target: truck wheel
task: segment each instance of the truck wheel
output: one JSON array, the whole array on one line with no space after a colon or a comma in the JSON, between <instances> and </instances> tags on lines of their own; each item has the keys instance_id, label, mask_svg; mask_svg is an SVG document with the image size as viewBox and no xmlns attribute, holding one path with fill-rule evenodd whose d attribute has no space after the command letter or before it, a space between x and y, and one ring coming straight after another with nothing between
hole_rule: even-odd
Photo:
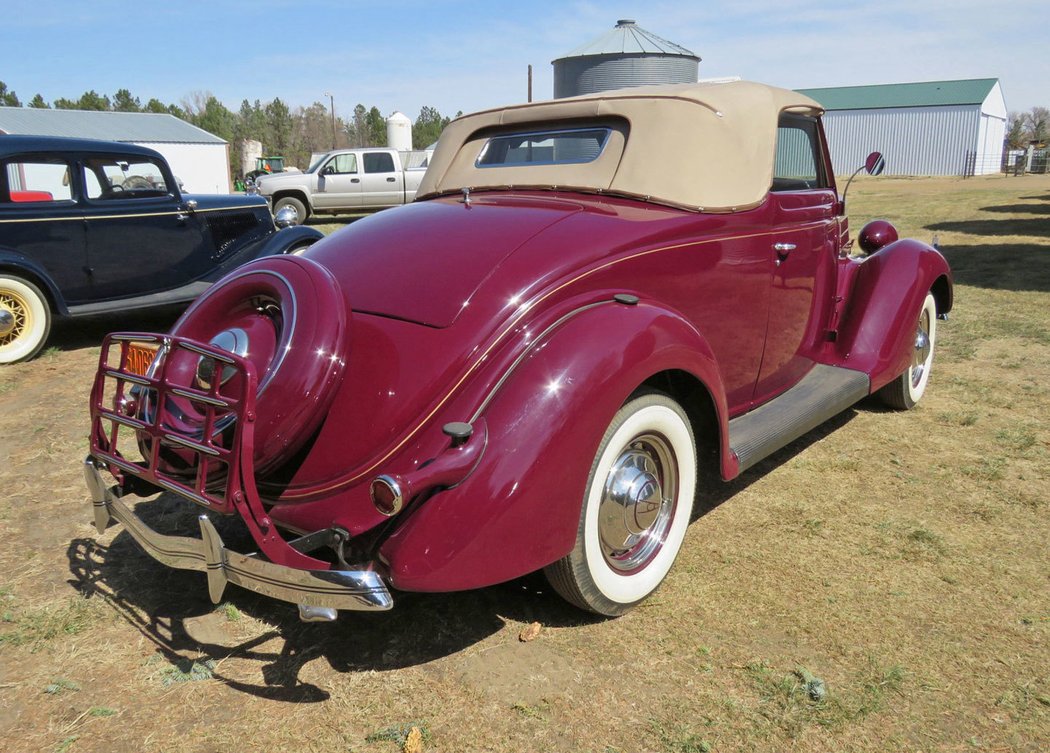
<instances>
[{"instance_id":1,"label":"truck wheel","mask_svg":"<svg viewBox=\"0 0 1050 753\"><path fill-rule=\"evenodd\" d=\"M308 217L308 211L302 201L295 197L287 196L276 201L273 207L273 213L276 215L282 208L289 208L295 212L296 218L293 224L298 225L302 224Z\"/></svg>"},{"instance_id":2,"label":"truck wheel","mask_svg":"<svg viewBox=\"0 0 1050 753\"><path fill-rule=\"evenodd\" d=\"M936 333L936 303L932 294L928 293L925 299L918 318L911 363L904 373L878 391L879 398L888 406L897 410L907 410L913 408L922 397L927 386L934 356Z\"/></svg>"},{"instance_id":3,"label":"truck wheel","mask_svg":"<svg viewBox=\"0 0 1050 753\"><path fill-rule=\"evenodd\" d=\"M45 343L51 327L51 313L46 298L37 286L26 280L11 276L0 276L0 364L8 364L30 359L38 353Z\"/></svg>"},{"instance_id":4,"label":"truck wheel","mask_svg":"<svg viewBox=\"0 0 1050 753\"><path fill-rule=\"evenodd\" d=\"M696 487L697 457L691 424L681 407L666 395L651 392L629 401L616 413L601 442L589 475L574 549L567 556L544 569L548 580L561 596L578 607L607 616L620 615L650 595L660 585L675 560L689 523Z\"/></svg>"}]
</instances>

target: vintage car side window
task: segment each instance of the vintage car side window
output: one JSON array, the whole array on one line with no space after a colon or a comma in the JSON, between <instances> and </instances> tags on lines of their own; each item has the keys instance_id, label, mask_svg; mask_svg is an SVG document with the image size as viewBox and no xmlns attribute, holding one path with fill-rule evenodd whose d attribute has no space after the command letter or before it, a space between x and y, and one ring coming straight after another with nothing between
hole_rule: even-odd
<instances>
[{"instance_id":1,"label":"vintage car side window","mask_svg":"<svg viewBox=\"0 0 1050 753\"><path fill-rule=\"evenodd\" d=\"M123 158L119 157L91 157L84 162L84 176L87 198L101 200L154 198L167 195L168 191L162 171L157 163L140 157Z\"/></svg>"},{"instance_id":2,"label":"vintage car side window","mask_svg":"<svg viewBox=\"0 0 1050 753\"><path fill-rule=\"evenodd\" d=\"M592 162L599 157L611 133L610 128L591 128L587 129L568 129L494 136L485 143L475 163L478 168L532 165L576 164Z\"/></svg>"},{"instance_id":3,"label":"vintage car side window","mask_svg":"<svg viewBox=\"0 0 1050 753\"><path fill-rule=\"evenodd\" d=\"M396 171L391 153L381 152L378 153L364 153L363 160L364 171L366 174L373 173L388 173Z\"/></svg>"},{"instance_id":4,"label":"vintage car side window","mask_svg":"<svg viewBox=\"0 0 1050 753\"><path fill-rule=\"evenodd\" d=\"M357 161L357 156L354 154L341 154L335 156L325 167L323 171L326 174L354 174L358 172Z\"/></svg>"},{"instance_id":5,"label":"vintage car side window","mask_svg":"<svg viewBox=\"0 0 1050 753\"><path fill-rule=\"evenodd\" d=\"M4 202L23 203L62 201L72 201L69 166L64 160L52 159L41 159L37 160L13 161L5 165L7 191L3 198Z\"/></svg>"},{"instance_id":6,"label":"vintage car side window","mask_svg":"<svg viewBox=\"0 0 1050 753\"><path fill-rule=\"evenodd\" d=\"M826 187L820 154L815 119L796 116L783 116L778 124L776 155L772 191L802 190Z\"/></svg>"}]
</instances>

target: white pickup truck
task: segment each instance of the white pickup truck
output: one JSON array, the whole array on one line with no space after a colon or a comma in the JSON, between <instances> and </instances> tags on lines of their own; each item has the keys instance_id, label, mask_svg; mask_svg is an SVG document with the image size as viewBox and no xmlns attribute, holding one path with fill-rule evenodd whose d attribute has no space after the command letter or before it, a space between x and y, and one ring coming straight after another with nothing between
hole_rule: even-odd
<instances>
[{"instance_id":1,"label":"white pickup truck","mask_svg":"<svg viewBox=\"0 0 1050 753\"><path fill-rule=\"evenodd\" d=\"M336 149L317 158L307 171L300 173L282 173L262 176L255 182L258 193L267 198L274 213L286 208L294 211L296 225L314 214L352 213L382 209L412 202L433 152L423 151L402 152L387 148Z\"/></svg>"}]
</instances>

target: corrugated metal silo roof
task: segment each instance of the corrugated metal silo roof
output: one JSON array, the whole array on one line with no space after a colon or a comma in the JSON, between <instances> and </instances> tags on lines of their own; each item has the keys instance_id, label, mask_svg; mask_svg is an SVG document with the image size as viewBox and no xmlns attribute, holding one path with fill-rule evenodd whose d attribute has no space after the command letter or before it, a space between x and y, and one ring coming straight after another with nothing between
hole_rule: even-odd
<instances>
[{"instance_id":1,"label":"corrugated metal silo roof","mask_svg":"<svg viewBox=\"0 0 1050 753\"><path fill-rule=\"evenodd\" d=\"M0 107L0 133L99 139L118 142L224 144L225 140L169 114L66 110L38 108Z\"/></svg>"},{"instance_id":2,"label":"corrugated metal silo roof","mask_svg":"<svg viewBox=\"0 0 1050 753\"><path fill-rule=\"evenodd\" d=\"M700 57L688 49L660 37L636 25L635 21L630 19L620 19L614 28L590 42L575 49L566 55L551 62L573 58L589 56L632 54L647 54L688 57L700 61Z\"/></svg>"}]
</instances>

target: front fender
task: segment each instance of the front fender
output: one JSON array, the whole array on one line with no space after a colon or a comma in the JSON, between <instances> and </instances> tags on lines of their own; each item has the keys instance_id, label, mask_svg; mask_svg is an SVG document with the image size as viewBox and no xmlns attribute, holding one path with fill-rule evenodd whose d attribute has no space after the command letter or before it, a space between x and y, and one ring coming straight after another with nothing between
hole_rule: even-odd
<instances>
[{"instance_id":1,"label":"front fender","mask_svg":"<svg viewBox=\"0 0 1050 753\"><path fill-rule=\"evenodd\" d=\"M283 228L265 238L257 252L255 258L260 258L287 253L294 248L301 245L309 245L325 237L323 233L312 227L300 225Z\"/></svg>"},{"instance_id":2,"label":"front fender","mask_svg":"<svg viewBox=\"0 0 1050 753\"><path fill-rule=\"evenodd\" d=\"M62 317L68 315L68 310L63 296L45 269L32 259L12 249L0 246L0 274L9 274L27 279L35 284L47 294L52 304L54 313Z\"/></svg>"},{"instance_id":3,"label":"front fender","mask_svg":"<svg viewBox=\"0 0 1050 753\"><path fill-rule=\"evenodd\" d=\"M872 393L902 374L909 364L915 335L915 322L926 295L932 290L937 298L938 313L948 313L952 304L952 277L948 263L937 250L913 239L905 239L890 244L856 264L855 277L838 339L840 365L863 371L870 376Z\"/></svg>"},{"instance_id":4,"label":"front fender","mask_svg":"<svg viewBox=\"0 0 1050 753\"><path fill-rule=\"evenodd\" d=\"M488 446L478 467L465 481L426 500L386 541L380 550L394 587L412 591L446 591L477 588L509 580L538 569L566 555L574 545L586 483L599 444L616 411L640 385L655 374L672 370L688 372L705 385L712 396L722 427L726 417L724 390L712 351L702 336L676 312L645 303L634 306L609 301L583 308L533 344L526 356L517 362L481 410L488 430Z\"/></svg>"}]
</instances>

